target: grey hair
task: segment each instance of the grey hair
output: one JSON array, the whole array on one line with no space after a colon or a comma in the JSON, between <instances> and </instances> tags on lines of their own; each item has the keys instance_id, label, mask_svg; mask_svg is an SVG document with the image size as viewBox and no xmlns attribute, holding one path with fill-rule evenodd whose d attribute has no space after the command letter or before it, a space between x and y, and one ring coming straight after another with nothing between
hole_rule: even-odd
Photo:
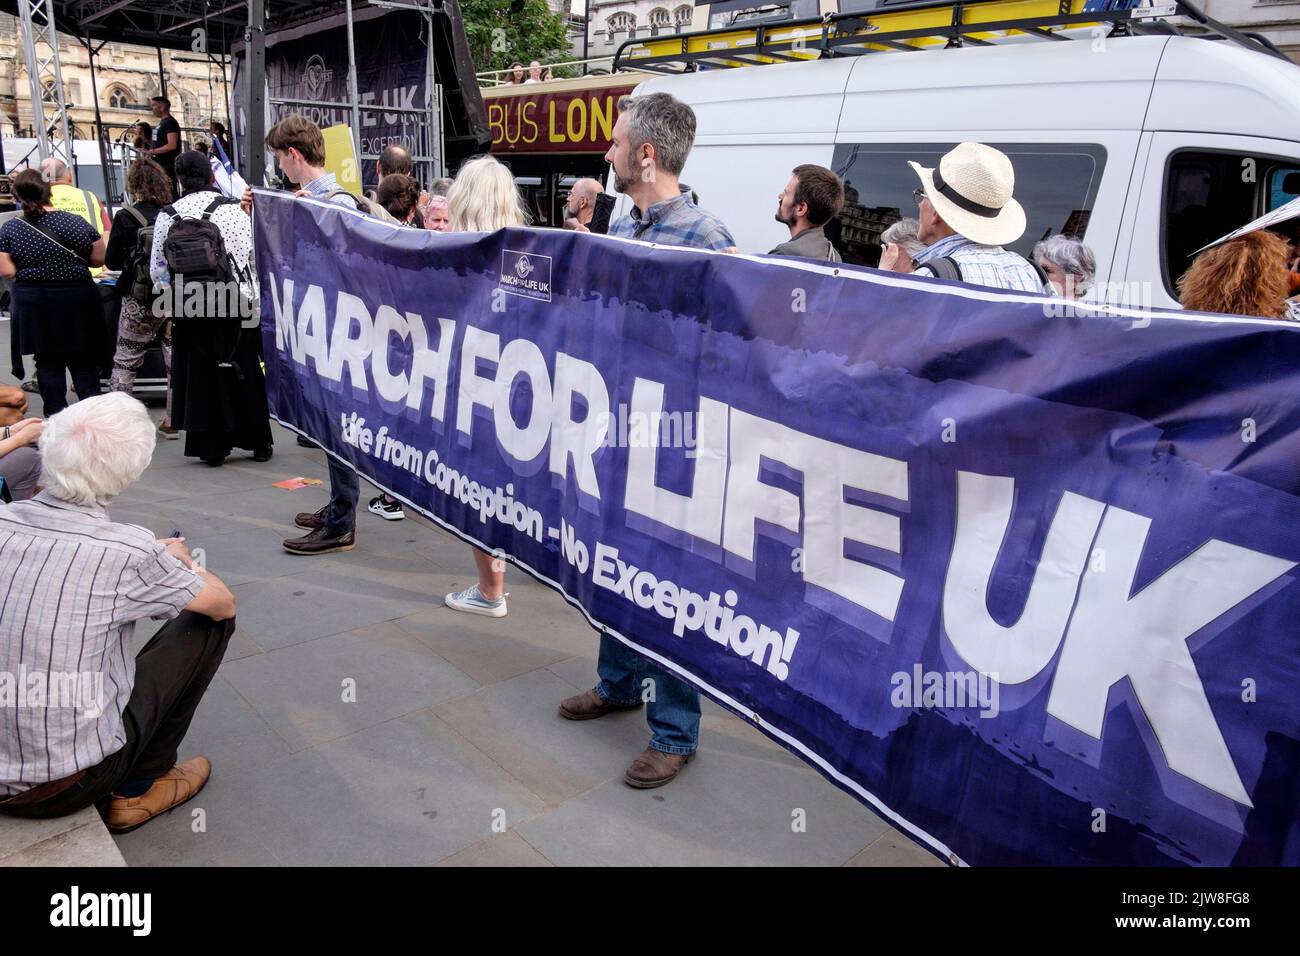
<instances>
[{"instance_id":1,"label":"grey hair","mask_svg":"<svg viewBox=\"0 0 1300 956\"><path fill-rule=\"evenodd\" d=\"M434 181L429 190L431 197L438 196L445 197L449 191L453 181L451 178L441 178Z\"/></svg>"},{"instance_id":2,"label":"grey hair","mask_svg":"<svg viewBox=\"0 0 1300 956\"><path fill-rule=\"evenodd\" d=\"M1079 295L1085 292L1091 287L1095 276L1096 264L1094 253L1086 244L1078 240L1058 234L1041 241L1034 246L1032 254L1035 263L1042 258L1055 264L1066 274L1076 277L1075 290Z\"/></svg>"},{"instance_id":3,"label":"grey hair","mask_svg":"<svg viewBox=\"0 0 1300 956\"><path fill-rule=\"evenodd\" d=\"M85 506L103 506L138 479L150 463L155 446L156 430L144 405L124 392L112 391L104 395L83 399L50 417L39 441L41 456L41 485L57 499Z\"/></svg>"},{"instance_id":4,"label":"grey hair","mask_svg":"<svg viewBox=\"0 0 1300 956\"><path fill-rule=\"evenodd\" d=\"M919 239L919 223L917 219L911 218L903 218L892 224L883 231L880 237L880 245L891 244L900 245L911 259L915 259L918 254L928 246Z\"/></svg>"},{"instance_id":5,"label":"grey hair","mask_svg":"<svg viewBox=\"0 0 1300 956\"><path fill-rule=\"evenodd\" d=\"M65 163L53 156L47 158L40 163L41 172L45 175L47 182L56 183L61 182L69 173L69 168Z\"/></svg>"},{"instance_id":6,"label":"grey hair","mask_svg":"<svg viewBox=\"0 0 1300 956\"><path fill-rule=\"evenodd\" d=\"M663 92L636 97L626 96L619 100L620 114L628 117L627 127L632 149L637 149L644 143L651 143L655 149L656 166L672 176L680 176L692 147L696 130L696 117L692 107Z\"/></svg>"}]
</instances>

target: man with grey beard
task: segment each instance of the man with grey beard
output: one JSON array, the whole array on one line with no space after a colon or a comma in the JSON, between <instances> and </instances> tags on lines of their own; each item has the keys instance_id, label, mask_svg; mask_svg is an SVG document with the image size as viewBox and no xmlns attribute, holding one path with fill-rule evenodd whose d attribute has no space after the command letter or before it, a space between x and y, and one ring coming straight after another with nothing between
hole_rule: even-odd
<instances>
[{"instance_id":1,"label":"man with grey beard","mask_svg":"<svg viewBox=\"0 0 1300 956\"><path fill-rule=\"evenodd\" d=\"M645 241L729 252L735 251L735 241L719 218L697 206L678 181L693 142L697 120L691 107L663 92L623 99L606 158L614 170L616 191L626 193L634 203L632 211L612 225L609 235ZM697 689L644 658L614 638L604 634L601 638L597 673L600 681L594 688L561 701L559 715L569 720L587 720L646 705L651 743L628 767L623 782L637 789L655 788L671 782L698 746L700 703Z\"/></svg>"}]
</instances>

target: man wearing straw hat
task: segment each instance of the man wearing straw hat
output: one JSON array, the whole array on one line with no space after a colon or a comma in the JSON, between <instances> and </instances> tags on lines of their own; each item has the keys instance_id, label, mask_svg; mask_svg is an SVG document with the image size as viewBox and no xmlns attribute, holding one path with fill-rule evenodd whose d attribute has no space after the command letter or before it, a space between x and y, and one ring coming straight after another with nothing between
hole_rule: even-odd
<instances>
[{"instance_id":1,"label":"man wearing straw hat","mask_svg":"<svg viewBox=\"0 0 1300 956\"><path fill-rule=\"evenodd\" d=\"M932 169L908 162L923 183L913 194L919 206L919 239L928 246L915 257L916 273L983 286L1039 293L1044 292L1044 280L1034 266L1019 254L1005 250L1003 245L1016 241L1026 229L1025 211L1013 197L1014 172L1010 159L998 150L980 143L961 143L942 157L937 167Z\"/></svg>"}]
</instances>

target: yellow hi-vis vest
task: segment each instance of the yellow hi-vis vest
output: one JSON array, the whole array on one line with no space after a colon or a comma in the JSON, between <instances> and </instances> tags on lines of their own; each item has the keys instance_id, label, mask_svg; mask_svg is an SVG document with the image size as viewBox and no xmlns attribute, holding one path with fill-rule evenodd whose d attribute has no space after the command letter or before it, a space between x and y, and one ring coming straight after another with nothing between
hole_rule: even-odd
<instances>
[{"instance_id":1,"label":"yellow hi-vis vest","mask_svg":"<svg viewBox=\"0 0 1300 956\"><path fill-rule=\"evenodd\" d=\"M52 200L51 205L57 210L67 212L82 218L98 233L102 233L104 228L102 207L97 197L90 192L68 184L56 183L51 186ZM104 267L91 267L90 272L95 279L104 271Z\"/></svg>"}]
</instances>

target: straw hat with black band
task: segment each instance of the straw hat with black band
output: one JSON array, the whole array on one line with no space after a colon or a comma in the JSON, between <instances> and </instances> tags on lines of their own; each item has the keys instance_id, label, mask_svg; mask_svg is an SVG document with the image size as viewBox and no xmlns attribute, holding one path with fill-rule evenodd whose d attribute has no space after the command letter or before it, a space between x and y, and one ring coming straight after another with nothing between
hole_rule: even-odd
<instances>
[{"instance_id":1,"label":"straw hat with black band","mask_svg":"<svg viewBox=\"0 0 1300 956\"><path fill-rule=\"evenodd\" d=\"M950 228L960 235L976 243L1001 246L1016 241L1024 232L1027 223L1024 210L1012 196L1014 187L1014 169L1008 157L1001 151L980 143L961 143L942 157L936 169L926 168L915 162L908 162L919 177L926 195L937 213Z\"/></svg>"}]
</instances>

